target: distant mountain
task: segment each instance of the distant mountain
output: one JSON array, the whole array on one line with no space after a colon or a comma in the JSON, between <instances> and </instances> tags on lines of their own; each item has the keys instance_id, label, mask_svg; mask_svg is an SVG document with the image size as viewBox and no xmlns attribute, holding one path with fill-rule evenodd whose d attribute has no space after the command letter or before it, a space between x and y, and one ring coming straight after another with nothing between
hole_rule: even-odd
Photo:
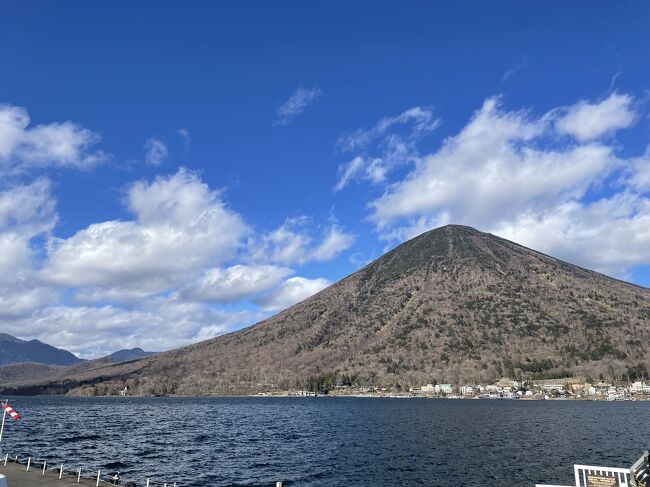
<instances>
[{"instance_id":1,"label":"distant mountain","mask_svg":"<svg viewBox=\"0 0 650 487\"><path fill-rule=\"evenodd\" d=\"M34 339L34 340L25 341L10 335L0 333L0 365L4 365L28 362L50 365L73 365L83 361L73 354L65 350L57 348Z\"/></svg>"},{"instance_id":2,"label":"distant mountain","mask_svg":"<svg viewBox=\"0 0 650 487\"><path fill-rule=\"evenodd\" d=\"M503 375L525 380L580 375L590 380L645 377L650 367L650 289L633 285L559 260L504 239L463 226L451 225L422 234L394 249L367 266L304 301L256 325L206 341L139 360L69 374L55 380L5 387L4 392L95 394L115 393L127 385L132 394L243 394L264 390L340 384L368 385L405 388L435 382L488 383Z\"/></svg>"},{"instance_id":3,"label":"distant mountain","mask_svg":"<svg viewBox=\"0 0 650 487\"><path fill-rule=\"evenodd\" d=\"M105 357L113 360L117 362L124 362L138 359L150 356L155 354L157 352L147 352L138 347L130 349L123 349L115 352Z\"/></svg>"}]
</instances>

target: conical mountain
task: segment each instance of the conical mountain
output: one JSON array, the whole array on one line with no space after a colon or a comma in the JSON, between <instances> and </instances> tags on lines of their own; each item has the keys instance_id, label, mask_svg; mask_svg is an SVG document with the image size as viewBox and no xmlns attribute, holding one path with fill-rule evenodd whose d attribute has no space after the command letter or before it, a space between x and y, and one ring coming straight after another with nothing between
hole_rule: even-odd
<instances>
[{"instance_id":1,"label":"conical mountain","mask_svg":"<svg viewBox=\"0 0 650 487\"><path fill-rule=\"evenodd\" d=\"M121 388L125 380L138 393L221 394L245 393L276 388L303 387L310 382L347 383L388 387L410 387L432 382L485 383L503 375L521 378L542 378L575 375L596 379L600 376L616 378L644 376L649 365L647 349L650 344L650 290L572 265L501 238L465 226L449 225L423 234L403 244L372 263L308 299L256 325L217 338L134 362L103 368L100 381L89 375L70 377L66 386L52 385L58 392L71 388L84 393L91 392L86 382L93 380L92 393Z\"/></svg>"}]
</instances>

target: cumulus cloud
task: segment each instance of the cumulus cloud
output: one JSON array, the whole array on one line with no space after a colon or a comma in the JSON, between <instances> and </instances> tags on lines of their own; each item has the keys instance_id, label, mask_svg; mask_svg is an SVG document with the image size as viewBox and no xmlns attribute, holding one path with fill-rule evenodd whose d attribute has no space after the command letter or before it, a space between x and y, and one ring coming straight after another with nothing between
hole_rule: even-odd
<instances>
[{"instance_id":1,"label":"cumulus cloud","mask_svg":"<svg viewBox=\"0 0 650 487\"><path fill-rule=\"evenodd\" d=\"M311 220L305 216L296 218L287 219L281 226L274 230L263 234L250 244L251 258L255 261L268 261L286 265L301 264L311 261L326 261L335 257L354 243L354 236L343 231L334 223L330 225L322 236L320 242L317 242L309 227Z\"/></svg>"},{"instance_id":2,"label":"cumulus cloud","mask_svg":"<svg viewBox=\"0 0 650 487\"><path fill-rule=\"evenodd\" d=\"M506 111L498 98L489 98L459 133L444 140L436 152L421 156L418 163L407 176L388 185L383 195L370 203L371 218L382 238L391 241L401 241L435 227L449 223L462 223L478 227L567 260L616 275L622 275L633 266L650 261L650 240L646 228L650 214L647 196L650 160L647 155L626 159L617 155L617 146L608 138L616 131L630 126L637 117L631 96L614 94L596 104L581 101L572 106L555 109L536 118L530 111Z\"/></svg>"},{"instance_id":3,"label":"cumulus cloud","mask_svg":"<svg viewBox=\"0 0 650 487\"><path fill-rule=\"evenodd\" d=\"M637 158L633 158L627 169L627 173L624 179L623 183L631 186L637 190L637 191L644 192L650 191L650 145L643 155Z\"/></svg>"},{"instance_id":4,"label":"cumulus cloud","mask_svg":"<svg viewBox=\"0 0 650 487\"><path fill-rule=\"evenodd\" d=\"M145 162L150 165L157 166L163 163L167 158L168 154L168 150L167 146L163 140L159 138L152 137L147 140L144 145L145 151Z\"/></svg>"},{"instance_id":5,"label":"cumulus cloud","mask_svg":"<svg viewBox=\"0 0 650 487\"><path fill-rule=\"evenodd\" d=\"M344 250L352 246L355 239L353 235L344 232L339 228L334 225L327 230L321 243L316 246L311 253L310 258L316 261L327 261L332 259Z\"/></svg>"},{"instance_id":6,"label":"cumulus cloud","mask_svg":"<svg viewBox=\"0 0 650 487\"><path fill-rule=\"evenodd\" d=\"M334 191L340 191L350 184L354 179L360 179L376 184L386 181L388 174L395 168L402 165L416 162L419 157L416 144L424 137L440 126L440 120L433 115L433 110L429 107L414 107L394 117L385 117L380 120L370 129L362 129L342 135L337 142L338 147L345 153L356 152L355 157L348 162L340 165L338 169L338 181L334 187Z\"/></svg>"},{"instance_id":7,"label":"cumulus cloud","mask_svg":"<svg viewBox=\"0 0 650 487\"><path fill-rule=\"evenodd\" d=\"M276 312L286 308L304 300L316 293L329 286L331 282L323 278L310 279L302 277L291 277L285 281L283 285L272 292L261 297L256 301L263 310L271 312Z\"/></svg>"},{"instance_id":8,"label":"cumulus cloud","mask_svg":"<svg viewBox=\"0 0 650 487\"><path fill-rule=\"evenodd\" d=\"M27 111L23 108L10 105L0 105L0 171L7 173L19 173L31 168L56 167L83 169L87 169L107 159L106 153L92 149L100 139L97 134L70 121L45 124L30 126L31 120Z\"/></svg>"},{"instance_id":9,"label":"cumulus cloud","mask_svg":"<svg viewBox=\"0 0 650 487\"><path fill-rule=\"evenodd\" d=\"M628 127L635 121L636 116L632 106L633 100L631 96L614 93L606 99L599 102L592 103L581 101L561 111L563 115L556 121L556 129L561 133L570 135L581 141L592 140Z\"/></svg>"},{"instance_id":10,"label":"cumulus cloud","mask_svg":"<svg viewBox=\"0 0 650 487\"><path fill-rule=\"evenodd\" d=\"M558 199L582 196L589 187L618 164L610 147L596 143L567 147L537 146L549 127L544 119L530 119L525 112L506 112L500 109L498 99L488 99L460 134L446 140L436 153L423 157L420 165L405 179L399 182L371 204L373 210L372 219L381 227L399 218L424 215L442 217L456 222L481 221L484 227L501 220L511 218L525 207L540 209L555 205Z\"/></svg>"},{"instance_id":11,"label":"cumulus cloud","mask_svg":"<svg viewBox=\"0 0 650 487\"><path fill-rule=\"evenodd\" d=\"M225 269L215 268L206 270L200 279L192 283L181 291L181 296L189 300L205 302L212 302L231 303L246 299L267 291L275 287L293 271L289 268L270 265L244 265L238 264Z\"/></svg>"},{"instance_id":12,"label":"cumulus cloud","mask_svg":"<svg viewBox=\"0 0 650 487\"><path fill-rule=\"evenodd\" d=\"M40 284L36 277L35 260L37 251L32 244L32 238L48 235L54 227L57 220L54 200L51 194L51 183L46 179L38 179L30 184L16 186L10 189L0 192L0 319L14 319L28 315L36 309L54 302L57 297L56 291Z\"/></svg>"},{"instance_id":13,"label":"cumulus cloud","mask_svg":"<svg viewBox=\"0 0 650 487\"><path fill-rule=\"evenodd\" d=\"M300 87L289 97L290 98L277 108L276 114L275 125L287 125L298 115L304 112L308 107L312 105L321 97L322 93L320 89L315 87L310 89Z\"/></svg>"},{"instance_id":14,"label":"cumulus cloud","mask_svg":"<svg viewBox=\"0 0 650 487\"><path fill-rule=\"evenodd\" d=\"M108 289L118 286L123 290L133 289L146 294L160 292L171 285L208 266L225 262L234 255L248 229L241 217L226 206L217 192L213 191L192 172L182 169L172 176L156 178L153 182L140 181L129 188L126 197L127 206L136 219L128 221L116 220L93 224L66 239L52 239L48 246L48 260L42 272L43 278L54 284L71 287L86 286Z\"/></svg>"}]
</instances>

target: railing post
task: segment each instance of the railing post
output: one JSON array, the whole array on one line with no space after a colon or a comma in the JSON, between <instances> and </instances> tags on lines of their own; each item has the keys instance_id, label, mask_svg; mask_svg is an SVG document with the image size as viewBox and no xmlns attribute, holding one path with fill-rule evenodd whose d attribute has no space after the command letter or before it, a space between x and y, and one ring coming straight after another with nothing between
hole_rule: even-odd
<instances>
[{"instance_id":1,"label":"railing post","mask_svg":"<svg viewBox=\"0 0 650 487\"><path fill-rule=\"evenodd\" d=\"M80 483L80 478L82 469L80 466L78 469L77 483Z\"/></svg>"},{"instance_id":2,"label":"railing post","mask_svg":"<svg viewBox=\"0 0 650 487\"><path fill-rule=\"evenodd\" d=\"M146 487L149 487L150 485L150 480L148 477L146 480Z\"/></svg>"},{"instance_id":3,"label":"railing post","mask_svg":"<svg viewBox=\"0 0 650 487\"><path fill-rule=\"evenodd\" d=\"M96 487L100 486L99 485L100 479L100 474L101 470L98 470L97 476Z\"/></svg>"},{"instance_id":4,"label":"railing post","mask_svg":"<svg viewBox=\"0 0 650 487\"><path fill-rule=\"evenodd\" d=\"M28 460L26 470L28 473L31 463L31 457L28 457Z\"/></svg>"},{"instance_id":5,"label":"railing post","mask_svg":"<svg viewBox=\"0 0 650 487\"><path fill-rule=\"evenodd\" d=\"M59 479L63 478L62 477L63 469L64 464L62 463L60 466Z\"/></svg>"},{"instance_id":6,"label":"railing post","mask_svg":"<svg viewBox=\"0 0 650 487\"><path fill-rule=\"evenodd\" d=\"M276 487L283 487L283 482L276 482Z\"/></svg>"},{"instance_id":7,"label":"railing post","mask_svg":"<svg viewBox=\"0 0 650 487\"><path fill-rule=\"evenodd\" d=\"M6 453L4 461L4 466L8 465L7 464L8 458L8 453Z\"/></svg>"},{"instance_id":8,"label":"railing post","mask_svg":"<svg viewBox=\"0 0 650 487\"><path fill-rule=\"evenodd\" d=\"M42 475L45 475L46 469L46 461L44 460L43 464Z\"/></svg>"}]
</instances>

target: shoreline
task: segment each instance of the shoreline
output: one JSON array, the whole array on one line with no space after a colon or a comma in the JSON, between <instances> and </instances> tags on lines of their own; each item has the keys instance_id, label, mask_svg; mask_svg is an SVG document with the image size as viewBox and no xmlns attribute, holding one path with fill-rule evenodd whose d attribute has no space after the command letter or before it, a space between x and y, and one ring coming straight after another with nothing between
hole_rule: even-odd
<instances>
[{"instance_id":1,"label":"shoreline","mask_svg":"<svg viewBox=\"0 0 650 487\"><path fill-rule=\"evenodd\" d=\"M88 396L80 395L53 394L9 395L9 397L53 397L76 398L121 398L125 399L132 398L136 399L143 398L182 398L186 399L201 398L297 398L305 399L324 398L383 399L402 399L457 400L476 401L474 400L497 401L572 401L595 402L641 402L650 401L650 397L638 398L630 398L611 400L604 397L541 397L537 396L507 397L452 396L419 395L409 394L393 394L389 393L379 394L302 394L287 392L273 393L228 394L224 395L217 394L195 395L105 395Z\"/></svg>"}]
</instances>

